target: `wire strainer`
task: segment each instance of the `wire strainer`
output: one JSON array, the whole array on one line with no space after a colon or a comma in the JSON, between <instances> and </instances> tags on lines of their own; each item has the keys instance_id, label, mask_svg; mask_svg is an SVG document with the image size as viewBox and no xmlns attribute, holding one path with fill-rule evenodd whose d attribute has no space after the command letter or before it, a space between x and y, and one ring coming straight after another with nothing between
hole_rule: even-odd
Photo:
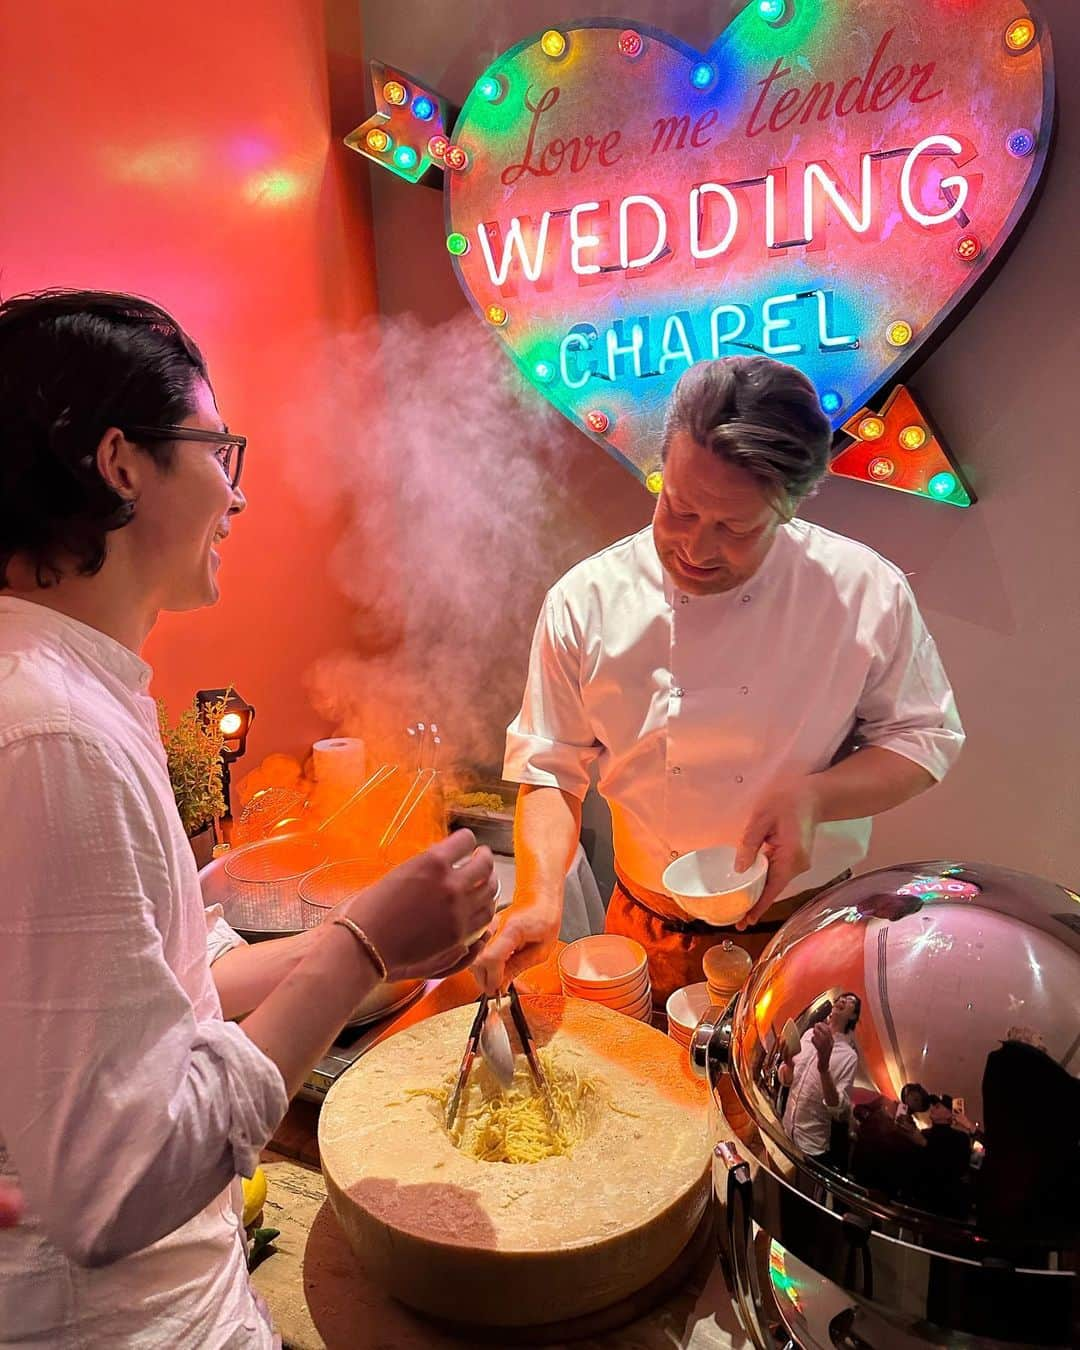
<instances>
[{"instance_id":1,"label":"wire strainer","mask_svg":"<svg viewBox=\"0 0 1080 1350\"><path fill-rule=\"evenodd\" d=\"M383 765L336 811L314 831L275 836L229 852L225 866L226 874L234 885L231 910L237 927L257 929L265 927L300 929L303 925L303 914L297 887L304 875L330 860L334 845L327 828L397 771L395 766Z\"/></svg>"},{"instance_id":2,"label":"wire strainer","mask_svg":"<svg viewBox=\"0 0 1080 1350\"><path fill-rule=\"evenodd\" d=\"M309 805L303 792L296 789L277 786L270 786L256 792L243 808L233 827L232 842L235 848L264 839L280 829L285 822L289 822L295 832L300 815Z\"/></svg>"},{"instance_id":3,"label":"wire strainer","mask_svg":"<svg viewBox=\"0 0 1080 1350\"><path fill-rule=\"evenodd\" d=\"M379 880L390 870L390 864L384 856L369 857L325 863L306 874L298 884L304 927L310 928L322 923L329 911L345 900Z\"/></svg>"}]
</instances>

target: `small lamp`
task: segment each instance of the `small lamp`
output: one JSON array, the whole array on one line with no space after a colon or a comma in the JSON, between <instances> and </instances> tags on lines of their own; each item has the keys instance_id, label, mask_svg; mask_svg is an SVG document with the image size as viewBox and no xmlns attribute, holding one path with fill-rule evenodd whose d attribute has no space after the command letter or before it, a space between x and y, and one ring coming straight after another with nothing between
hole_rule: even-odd
<instances>
[{"instance_id":1,"label":"small lamp","mask_svg":"<svg viewBox=\"0 0 1080 1350\"><path fill-rule=\"evenodd\" d=\"M218 725L224 738L221 752L222 764L222 783L226 817L231 818L230 785L230 765L245 753L247 739L255 714L255 708L230 687L197 691L195 697L200 716L205 723L212 708L218 717Z\"/></svg>"}]
</instances>

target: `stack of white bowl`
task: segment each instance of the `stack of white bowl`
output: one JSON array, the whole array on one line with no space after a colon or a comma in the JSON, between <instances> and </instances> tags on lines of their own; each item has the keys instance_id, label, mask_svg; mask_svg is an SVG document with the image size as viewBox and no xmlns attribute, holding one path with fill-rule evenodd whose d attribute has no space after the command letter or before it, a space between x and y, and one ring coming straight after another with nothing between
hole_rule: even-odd
<instances>
[{"instance_id":1,"label":"stack of white bowl","mask_svg":"<svg viewBox=\"0 0 1080 1350\"><path fill-rule=\"evenodd\" d=\"M709 1008L711 1001L707 982L700 982L677 989L669 998L666 1005L669 1036L685 1048L689 1048L695 1028Z\"/></svg>"},{"instance_id":2,"label":"stack of white bowl","mask_svg":"<svg viewBox=\"0 0 1080 1350\"><path fill-rule=\"evenodd\" d=\"M651 1021L652 995L646 950L633 939L614 934L596 934L570 943L558 955L558 967L563 991L568 996L596 1002L644 1022Z\"/></svg>"}]
</instances>

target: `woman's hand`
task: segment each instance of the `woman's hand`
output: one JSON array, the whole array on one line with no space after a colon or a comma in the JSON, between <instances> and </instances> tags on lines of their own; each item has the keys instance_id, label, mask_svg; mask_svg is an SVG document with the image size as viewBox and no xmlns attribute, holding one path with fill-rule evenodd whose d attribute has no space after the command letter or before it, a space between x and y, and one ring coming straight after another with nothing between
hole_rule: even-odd
<instances>
[{"instance_id":1,"label":"woman's hand","mask_svg":"<svg viewBox=\"0 0 1080 1350\"><path fill-rule=\"evenodd\" d=\"M488 927L494 916L497 885L491 851L485 847L477 848L473 833L463 829L399 866L341 906L337 912L360 926L383 959L390 980L444 976L469 965L489 938Z\"/></svg>"}]
</instances>

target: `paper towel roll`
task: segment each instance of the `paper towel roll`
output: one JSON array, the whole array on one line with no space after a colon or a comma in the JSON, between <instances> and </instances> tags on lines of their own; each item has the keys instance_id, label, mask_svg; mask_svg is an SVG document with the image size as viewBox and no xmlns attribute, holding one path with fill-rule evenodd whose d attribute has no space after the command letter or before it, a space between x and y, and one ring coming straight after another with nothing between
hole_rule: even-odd
<instances>
[{"instance_id":1,"label":"paper towel roll","mask_svg":"<svg viewBox=\"0 0 1080 1350\"><path fill-rule=\"evenodd\" d=\"M365 778L365 746L361 739L353 737L335 737L314 742L312 749L314 775L319 786L335 792L346 790L352 791L360 787Z\"/></svg>"}]
</instances>

